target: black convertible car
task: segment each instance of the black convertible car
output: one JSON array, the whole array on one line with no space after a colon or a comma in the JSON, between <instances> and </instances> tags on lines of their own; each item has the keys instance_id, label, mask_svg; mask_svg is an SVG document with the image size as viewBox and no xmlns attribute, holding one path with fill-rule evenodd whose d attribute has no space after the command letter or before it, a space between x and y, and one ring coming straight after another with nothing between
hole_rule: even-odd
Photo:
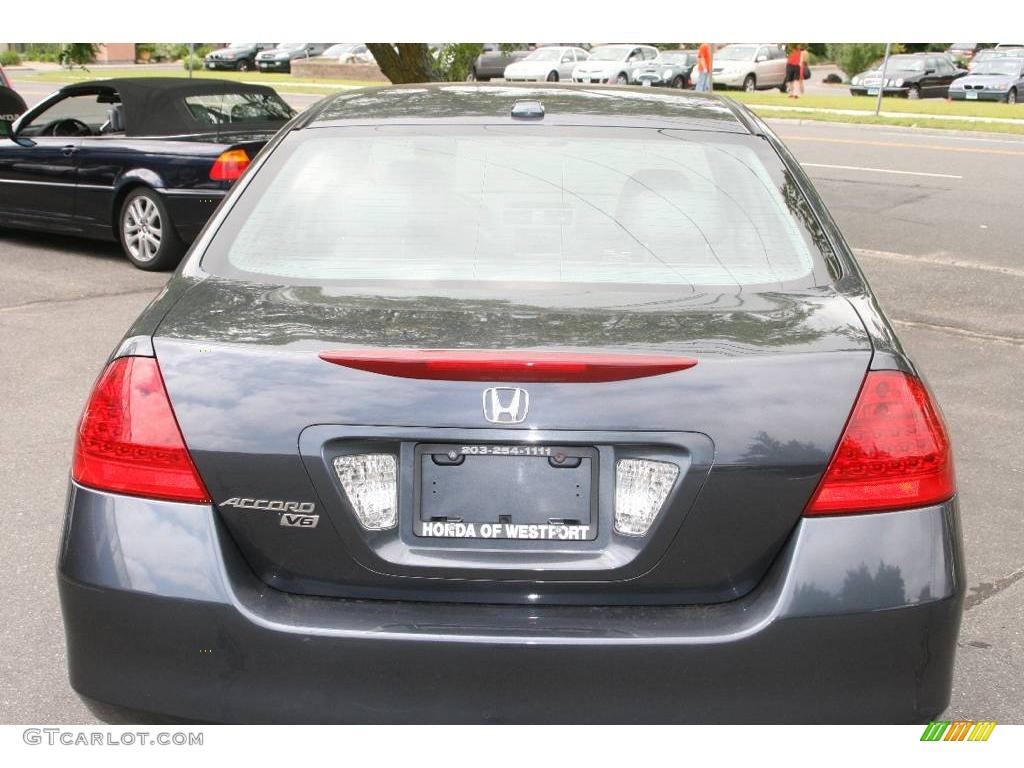
<instances>
[{"instance_id":1,"label":"black convertible car","mask_svg":"<svg viewBox=\"0 0 1024 768\"><path fill-rule=\"evenodd\" d=\"M230 186L271 136L295 114L272 88L215 80L189 80L170 78L136 78L95 81L66 86L12 123L0 120L0 226L36 229L101 238L119 238L129 259L140 269L155 270L173 268Z\"/></svg>"}]
</instances>

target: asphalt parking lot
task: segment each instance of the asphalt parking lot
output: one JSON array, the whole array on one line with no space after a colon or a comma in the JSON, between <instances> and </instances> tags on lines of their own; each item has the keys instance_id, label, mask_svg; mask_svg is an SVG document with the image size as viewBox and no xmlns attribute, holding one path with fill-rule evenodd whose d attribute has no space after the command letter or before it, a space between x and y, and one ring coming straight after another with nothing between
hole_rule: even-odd
<instances>
[{"instance_id":1,"label":"asphalt parking lot","mask_svg":"<svg viewBox=\"0 0 1024 768\"><path fill-rule=\"evenodd\" d=\"M955 442L968 564L968 592L949 718L1024 723L1024 539L1021 535L1021 499L1024 495L1024 453L1019 432L1024 419L1024 395L1018 383L1024 368L1024 270L1020 181L1024 176L1024 140L1010 137L775 121L775 128L807 168L861 260L888 315L942 403ZM5 231L0 233L0 501L7 523L0 541L0 591L6 623L0 627L0 723L95 722L68 686L54 572L73 433L82 404L106 357L135 316L159 290L167 276L136 271L121 256L117 244Z\"/></svg>"}]
</instances>

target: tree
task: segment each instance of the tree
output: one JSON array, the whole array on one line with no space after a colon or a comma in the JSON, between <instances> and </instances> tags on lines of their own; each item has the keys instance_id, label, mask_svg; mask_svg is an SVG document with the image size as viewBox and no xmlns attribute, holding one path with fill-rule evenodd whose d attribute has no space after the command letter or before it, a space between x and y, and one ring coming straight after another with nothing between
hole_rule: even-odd
<instances>
[{"instance_id":1,"label":"tree","mask_svg":"<svg viewBox=\"0 0 1024 768\"><path fill-rule=\"evenodd\" d=\"M421 43L366 43L382 73L394 84L406 83L426 82L435 80L434 64L428 45Z\"/></svg>"},{"instance_id":2,"label":"tree","mask_svg":"<svg viewBox=\"0 0 1024 768\"><path fill-rule=\"evenodd\" d=\"M472 69L474 61L483 49L483 45L479 43L450 43L444 45L438 50L434 59L434 67L435 79L449 81L461 81L466 79ZM500 49L503 53L507 53L515 49L514 44L500 44Z\"/></svg>"},{"instance_id":3,"label":"tree","mask_svg":"<svg viewBox=\"0 0 1024 768\"><path fill-rule=\"evenodd\" d=\"M482 43L449 43L434 47L421 43L367 43L367 47L373 55L382 72L394 84L439 81L464 81L471 71L474 61L484 48ZM520 48L522 44L502 43L499 48L505 53Z\"/></svg>"},{"instance_id":4,"label":"tree","mask_svg":"<svg viewBox=\"0 0 1024 768\"><path fill-rule=\"evenodd\" d=\"M69 43L62 46L59 53L59 60L61 65L70 69L77 65L84 69L85 65L94 61L99 51L99 46L95 43Z\"/></svg>"},{"instance_id":5,"label":"tree","mask_svg":"<svg viewBox=\"0 0 1024 768\"><path fill-rule=\"evenodd\" d=\"M885 45L874 43L856 43L852 44L828 44L828 57L850 78L866 70L875 62L884 56Z\"/></svg>"}]
</instances>

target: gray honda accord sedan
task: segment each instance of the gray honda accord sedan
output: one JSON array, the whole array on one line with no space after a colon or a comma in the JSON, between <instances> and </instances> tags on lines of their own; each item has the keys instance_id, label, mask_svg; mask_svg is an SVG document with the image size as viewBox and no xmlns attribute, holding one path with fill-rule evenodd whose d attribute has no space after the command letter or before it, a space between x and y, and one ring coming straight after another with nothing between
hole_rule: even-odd
<instances>
[{"instance_id":1,"label":"gray honda accord sedan","mask_svg":"<svg viewBox=\"0 0 1024 768\"><path fill-rule=\"evenodd\" d=\"M907 722L927 720L947 707L964 584L952 451L940 410L884 317L844 239L799 165L764 123L728 98L624 88L450 84L361 90L324 100L284 127L233 188L167 286L127 332L98 377L77 432L58 574L72 686L89 701L135 713L220 722Z\"/></svg>"}]
</instances>

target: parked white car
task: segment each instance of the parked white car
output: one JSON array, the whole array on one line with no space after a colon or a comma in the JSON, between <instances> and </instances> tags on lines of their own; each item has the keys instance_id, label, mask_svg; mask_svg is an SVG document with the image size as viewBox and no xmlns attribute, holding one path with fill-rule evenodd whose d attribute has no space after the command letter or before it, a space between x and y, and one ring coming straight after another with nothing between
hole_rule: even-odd
<instances>
[{"instance_id":1,"label":"parked white car","mask_svg":"<svg viewBox=\"0 0 1024 768\"><path fill-rule=\"evenodd\" d=\"M632 80L634 71L645 63L658 59L658 49L652 46L632 44L615 44L597 47L590 52L590 57L587 61L576 66L572 74L573 81L580 83L613 83L627 86Z\"/></svg>"},{"instance_id":2,"label":"parked white car","mask_svg":"<svg viewBox=\"0 0 1024 768\"><path fill-rule=\"evenodd\" d=\"M328 48L317 58L322 59L330 59L339 63L357 63L374 64L375 60L365 44L359 43L337 43Z\"/></svg>"},{"instance_id":3,"label":"parked white car","mask_svg":"<svg viewBox=\"0 0 1024 768\"><path fill-rule=\"evenodd\" d=\"M786 52L780 47L773 44L729 44L713 54L712 69L714 86L734 87L749 91L777 87L782 88L785 82L786 66Z\"/></svg>"},{"instance_id":4,"label":"parked white car","mask_svg":"<svg viewBox=\"0 0 1024 768\"><path fill-rule=\"evenodd\" d=\"M557 46L544 46L535 50L523 59L508 65L504 71L504 79L508 81L541 81L556 82L562 80L570 80L578 63L586 61L591 57L588 52L580 48Z\"/></svg>"}]
</instances>

